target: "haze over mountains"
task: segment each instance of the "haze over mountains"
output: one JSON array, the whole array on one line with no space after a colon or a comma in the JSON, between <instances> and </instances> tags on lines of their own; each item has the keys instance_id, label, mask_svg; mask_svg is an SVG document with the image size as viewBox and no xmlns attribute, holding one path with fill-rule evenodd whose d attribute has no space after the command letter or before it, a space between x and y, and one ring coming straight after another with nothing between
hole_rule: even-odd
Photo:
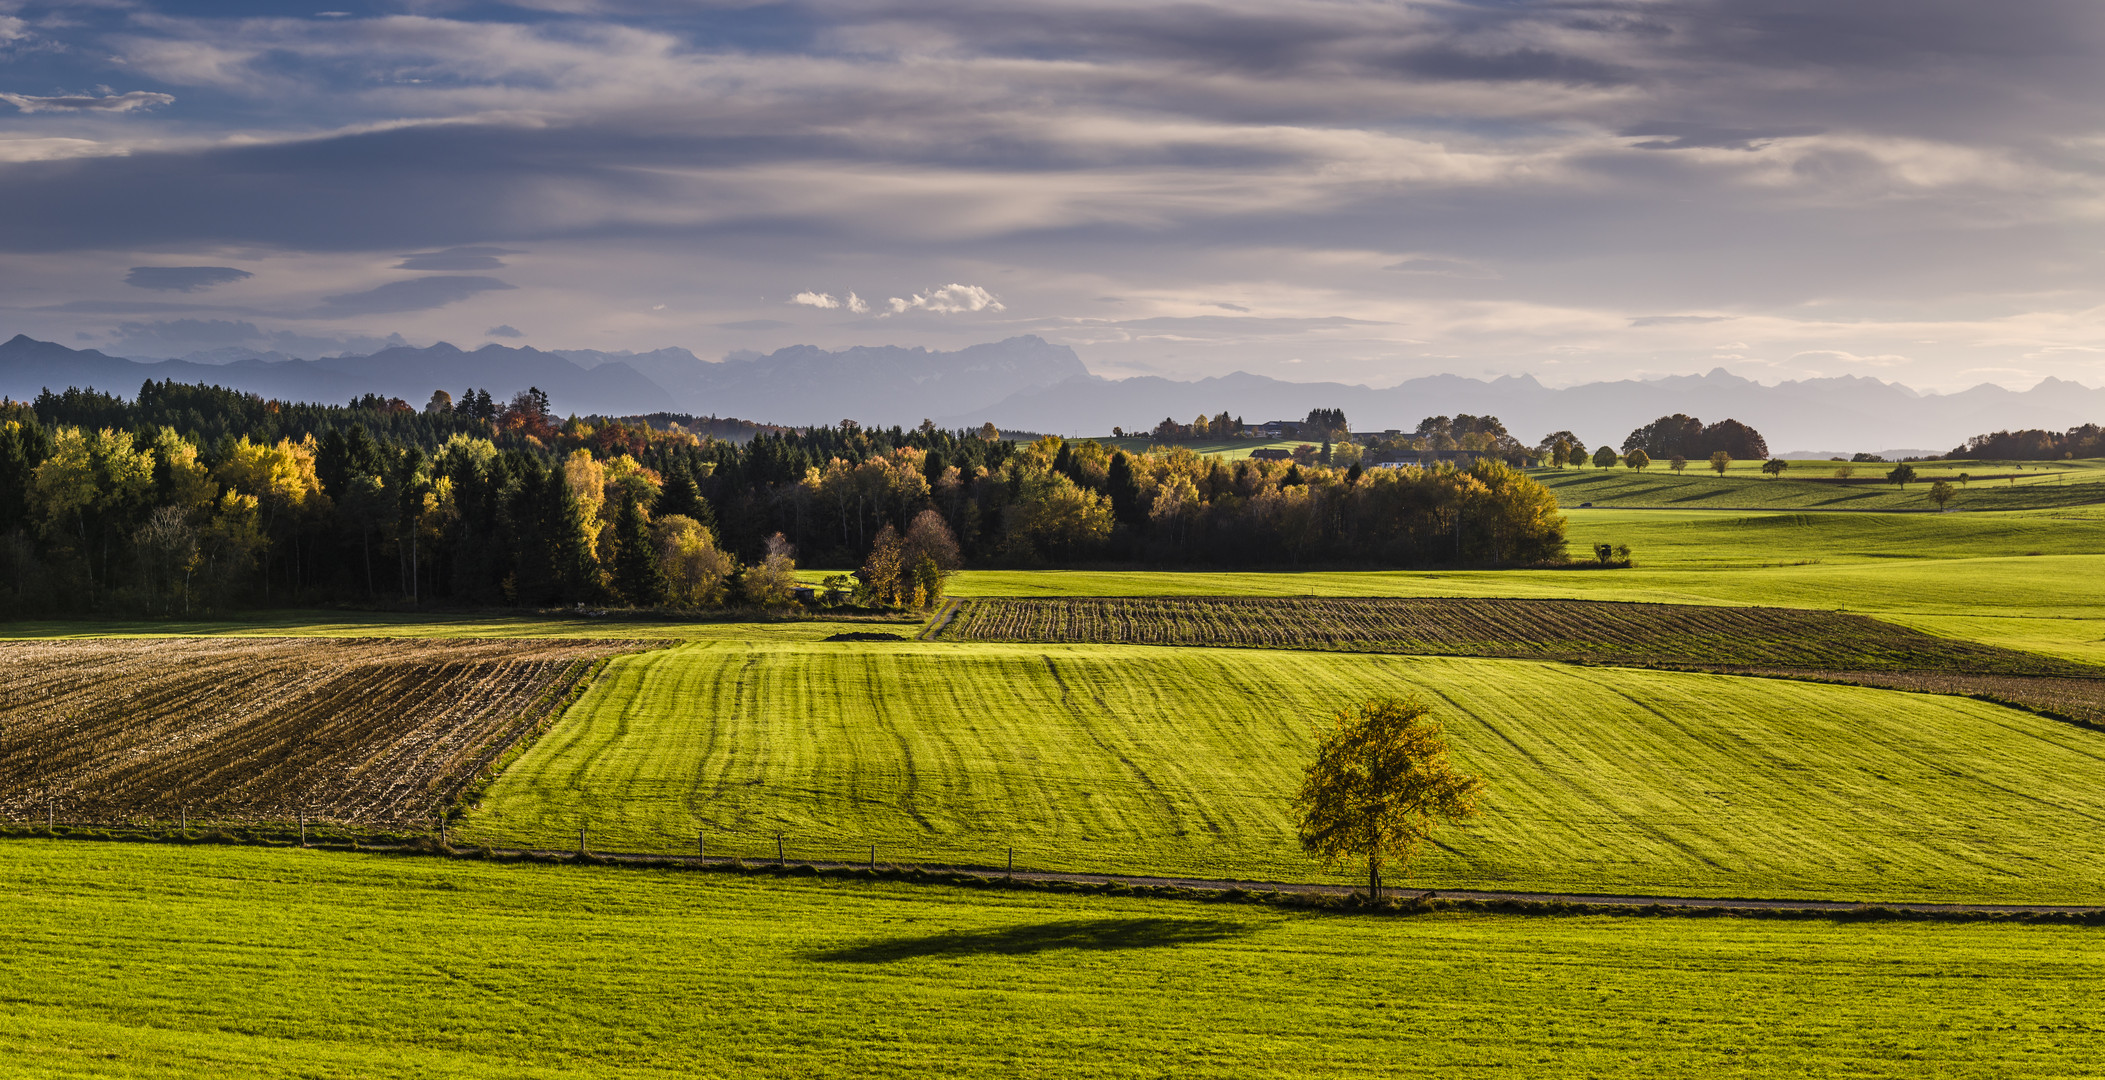
<instances>
[{"instance_id":1,"label":"haze over mountains","mask_svg":"<svg viewBox=\"0 0 2105 1080\"><path fill-rule=\"evenodd\" d=\"M532 384L548 392L559 413L619 415L669 411L801 425L853 420L910 426L928 418L947 428L992 422L1005 429L1089 435L1225 410L1251 421L1298 418L1314 407L1344 408L1356 430L1411 428L1429 414L1495 414L1524 442L1566 428L1592 443L1618 442L1632 429L1661 415L1682 412L1713 420L1731 416L1760 428L1776 451L1856 452L1915 446L1942 451L1977 433L2020 427L2061 429L2105 419L2105 391L2051 378L2022 393L1986 383L1954 394L1919 393L1902 385L1859 376L1764 385L1726 372L1549 388L1529 376L1481 380L1449 375L1414 379L1393 387L1289 382L1240 372L1189 382L1151 377L1111 380L1092 375L1072 349L1029 335L948 352L887 346L827 351L807 345L707 362L678 347L636 354L487 346L469 351L442 342L425 348L393 347L368 355L299 360L263 354L145 361L110 356L19 336L0 345L0 394L28 399L47 387L89 386L129 396L147 379L212 383L288 400L343 402L370 392L422 405L434 389L486 388L501 399Z\"/></svg>"}]
</instances>

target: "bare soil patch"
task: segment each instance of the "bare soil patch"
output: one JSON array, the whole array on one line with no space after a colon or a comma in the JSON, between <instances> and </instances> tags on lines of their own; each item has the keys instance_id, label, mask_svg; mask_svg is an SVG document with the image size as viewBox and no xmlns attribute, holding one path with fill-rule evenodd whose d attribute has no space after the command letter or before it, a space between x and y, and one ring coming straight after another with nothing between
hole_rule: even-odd
<instances>
[{"instance_id":1,"label":"bare soil patch","mask_svg":"<svg viewBox=\"0 0 2105 1080\"><path fill-rule=\"evenodd\" d=\"M934 636L944 640L1214 646L1475 656L1707 669L1722 665L1852 672L1938 672L2089 679L2105 676L2105 668L1928 634L1861 615L1794 608L1732 607L1573 600L1458 598L1117 597L1109 598L985 598L972 600Z\"/></svg>"},{"instance_id":2,"label":"bare soil patch","mask_svg":"<svg viewBox=\"0 0 2105 1080\"><path fill-rule=\"evenodd\" d=\"M181 638L0 642L0 819L90 821L223 817L286 821L299 814L370 827L429 821L502 753L549 715L599 660L646 646L627 641Z\"/></svg>"}]
</instances>

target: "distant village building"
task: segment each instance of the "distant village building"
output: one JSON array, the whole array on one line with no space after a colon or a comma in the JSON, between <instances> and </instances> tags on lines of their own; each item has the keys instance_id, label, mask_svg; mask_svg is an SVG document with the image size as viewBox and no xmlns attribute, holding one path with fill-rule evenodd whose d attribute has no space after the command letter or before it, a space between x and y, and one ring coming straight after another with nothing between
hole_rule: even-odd
<instances>
[{"instance_id":1,"label":"distant village building","mask_svg":"<svg viewBox=\"0 0 2105 1080\"><path fill-rule=\"evenodd\" d=\"M1283 448L1260 448L1252 451L1250 457L1255 460L1268 461L1281 461L1291 459L1292 455L1291 451Z\"/></svg>"}]
</instances>

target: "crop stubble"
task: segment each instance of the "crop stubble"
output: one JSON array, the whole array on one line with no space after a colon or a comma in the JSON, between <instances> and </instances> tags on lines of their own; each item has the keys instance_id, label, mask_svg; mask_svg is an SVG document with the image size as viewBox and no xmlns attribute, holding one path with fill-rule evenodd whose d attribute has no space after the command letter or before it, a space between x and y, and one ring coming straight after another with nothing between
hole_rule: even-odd
<instances>
[{"instance_id":1,"label":"crop stubble","mask_svg":"<svg viewBox=\"0 0 2105 1080\"><path fill-rule=\"evenodd\" d=\"M597 660L640 647L623 641L190 638L0 643L0 819L42 818L49 807L68 821L99 821L192 814L285 820L300 812L338 822L383 826L428 819L493 759L550 712Z\"/></svg>"}]
</instances>

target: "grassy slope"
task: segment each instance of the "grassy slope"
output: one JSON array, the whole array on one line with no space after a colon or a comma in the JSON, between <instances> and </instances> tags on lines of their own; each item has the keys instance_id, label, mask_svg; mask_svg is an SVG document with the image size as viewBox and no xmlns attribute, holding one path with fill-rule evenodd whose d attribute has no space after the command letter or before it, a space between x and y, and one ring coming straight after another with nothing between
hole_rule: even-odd
<instances>
[{"instance_id":1,"label":"grassy slope","mask_svg":"<svg viewBox=\"0 0 2105 1080\"><path fill-rule=\"evenodd\" d=\"M2105 735L1963 699L1766 680L1503 661L1145 647L937 645L696 646L620 659L559 726L498 781L461 835L470 840L574 846L578 823L589 820L595 845L611 850L691 850L700 828L717 852L771 855L778 830L803 857L859 858L875 842L880 860L997 864L1010 844L1022 866L1313 879L1323 875L1293 847L1289 801L1309 746L1309 724L1338 702L1417 687L1438 698L1462 758L1492 781L1491 812L1426 858L1415 881L1446 887L1665 891L1691 894L2087 901L2105 888Z\"/></svg>"},{"instance_id":2,"label":"grassy slope","mask_svg":"<svg viewBox=\"0 0 2105 1080\"><path fill-rule=\"evenodd\" d=\"M1959 490L1946 509L1953 511L1984 511L2069 506L2105 501L2105 470L2090 462L2023 473L1974 463L1940 466L1924 464L1915 466L1921 478L1901 488L1878 479L1889 466L1856 466L1854 476L1845 482L1831 477L1832 467L1800 468L1796 463L1781 477L1763 477L1756 469L1733 469L1724 476L1694 467L1678 475L1662 467L1647 469L1535 469L1528 473L1556 493L1561 503L1572 508L1588 502L1598 507L1725 509L1792 508L1815 510L1937 510L1928 497L1932 480L1948 480ZM1961 485L1956 479L1961 471L1980 478Z\"/></svg>"},{"instance_id":3,"label":"grassy slope","mask_svg":"<svg viewBox=\"0 0 2105 1080\"><path fill-rule=\"evenodd\" d=\"M1438 916L1388 920L1283 914L1260 908L856 884L766 881L600 868L501 866L278 850L120 846L25 841L0 844L1 1059L12 1077L624 1076L1392 1076L1405 1060L1413 1073L1585 1076L1929 1075L1964 1077L2066 1076L2092 1071L2105 1050L2105 1019L2090 986L2105 946L2095 930L2000 926Z\"/></svg>"},{"instance_id":4,"label":"grassy slope","mask_svg":"<svg viewBox=\"0 0 2105 1080\"><path fill-rule=\"evenodd\" d=\"M1132 452L1164 453L1181 448L1187 448L1204 456L1234 460L1248 458L1254 450L1265 448L1292 450L1302 445L1321 446L1321 439L1310 440L1292 439L1278 440L1262 439L1230 439L1195 441L1186 443L1162 444L1147 436L1128 436L1123 438L1101 437L1096 440L1107 448Z\"/></svg>"}]
</instances>

